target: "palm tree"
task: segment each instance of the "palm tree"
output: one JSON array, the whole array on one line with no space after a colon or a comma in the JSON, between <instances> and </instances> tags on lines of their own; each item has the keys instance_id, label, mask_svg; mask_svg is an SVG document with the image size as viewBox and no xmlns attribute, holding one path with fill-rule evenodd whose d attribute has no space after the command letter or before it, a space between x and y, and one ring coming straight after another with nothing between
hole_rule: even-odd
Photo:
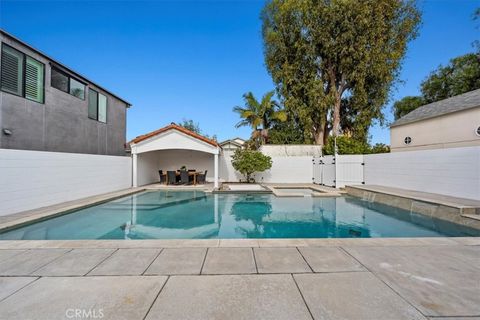
<instances>
[{"instance_id":1,"label":"palm tree","mask_svg":"<svg viewBox=\"0 0 480 320\"><path fill-rule=\"evenodd\" d=\"M237 106L233 108L234 112L238 113L241 119L235 126L237 128L244 126L250 126L252 129L252 139L256 140L260 140L261 144L264 144L268 142L268 131L274 122L283 122L287 120L287 115L285 111L281 109L278 103L272 99L275 91L270 91L265 94L260 102L256 99L252 92L249 92L243 95L245 107Z\"/></svg>"}]
</instances>

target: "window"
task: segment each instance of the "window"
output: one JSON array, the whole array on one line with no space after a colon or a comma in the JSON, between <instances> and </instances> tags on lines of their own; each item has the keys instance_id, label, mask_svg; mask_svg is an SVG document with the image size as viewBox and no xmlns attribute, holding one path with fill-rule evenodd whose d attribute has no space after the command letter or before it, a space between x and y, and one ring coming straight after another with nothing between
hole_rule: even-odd
<instances>
[{"instance_id":1,"label":"window","mask_svg":"<svg viewBox=\"0 0 480 320\"><path fill-rule=\"evenodd\" d=\"M407 145L411 144L412 140L412 138L408 136L406 138L405 136L404 143Z\"/></svg>"},{"instance_id":2,"label":"window","mask_svg":"<svg viewBox=\"0 0 480 320\"><path fill-rule=\"evenodd\" d=\"M70 94L74 96L83 100L85 99L85 86L80 82L72 78L70 78L70 91L69 89Z\"/></svg>"},{"instance_id":3,"label":"window","mask_svg":"<svg viewBox=\"0 0 480 320\"><path fill-rule=\"evenodd\" d=\"M68 74L52 66L51 71L51 86L57 89L70 94L74 96L83 100L85 99L85 84L68 75Z\"/></svg>"},{"instance_id":4,"label":"window","mask_svg":"<svg viewBox=\"0 0 480 320\"><path fill-rule=\"evenodd\" d=\"M41 103L43 103L44 99L44 65L31 57L27 57L26 60L25 86L25 98Z\"/></svg>"},{"instance_id":5,"label":"window","mask_svg":"<svg viewBox=\"0 0 480 320\"><path fill-rule=\"evenodd\" d=\"M2 91L17 95L40 103L44 103L44 64L36 60L9 46L2 44L1 87Z\"/></svg>"},{"instance_id":6,"label":"window","mask_svg":"<svg viewBox=\"0 0 480 320\"><path fill-rule=\"evenodd\" d=\"M97 121L105 123L107 122L107 97L104 95L92 89L89 89L88 102L89 100L88 111L88 117Z\"/></svg>"},{"instance_id":7,"label":"window","mask_svg":"<svg viewBox=\"0 0 480 320\"><path fill-rule=\"evenodd\" d=\"M67 92L68 92L69 80L68 76L61 72L53 68L51 70L51 86L62 91Z\"/></svg>"}]
</instances>

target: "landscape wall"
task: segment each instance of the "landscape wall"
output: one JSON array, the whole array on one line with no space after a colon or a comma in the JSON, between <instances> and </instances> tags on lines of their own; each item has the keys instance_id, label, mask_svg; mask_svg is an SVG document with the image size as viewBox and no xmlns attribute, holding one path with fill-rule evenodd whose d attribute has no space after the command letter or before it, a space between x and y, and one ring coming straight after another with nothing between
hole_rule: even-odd
<instances>
[{"instance_id":1,"label":"landscape wall","mask_svg":"<svg viewBox=\"0 0 480 320\"><path fill-rule=\"evenodd\" d=\"M82 198L115 191L131 187L131 157L81 154L0 149L0 216Z\"/></svg>"},{"instance_id":2,"label":"landscape wall","mask_svg":"<svg viewBox=\"0 0 480 320\"><path fill-rule=\"evenodd\" d=\"M453 148L432 150L410 151L381 154L365 155L364 177L366 185L380 185L460 197L480 200L480 147L465 147L461 148Z\"/></svg>"}]
</instances>

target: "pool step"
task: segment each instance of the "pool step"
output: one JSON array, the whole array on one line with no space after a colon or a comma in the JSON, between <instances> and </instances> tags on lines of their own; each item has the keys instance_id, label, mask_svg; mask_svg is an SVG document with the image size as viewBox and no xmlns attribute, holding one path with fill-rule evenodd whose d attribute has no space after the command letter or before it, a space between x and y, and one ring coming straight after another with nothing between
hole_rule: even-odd
<instances>
[{"instance_id":1,"label":"pool step","mask_svg":"<svg viewBox=\"0 0 480 320\"><path fill-rule=\"evenodd\" d=\"M473 219L476 220L480 221L480 214L462 214L461 216L465 218Z\"/></svg>"}]
</instances>

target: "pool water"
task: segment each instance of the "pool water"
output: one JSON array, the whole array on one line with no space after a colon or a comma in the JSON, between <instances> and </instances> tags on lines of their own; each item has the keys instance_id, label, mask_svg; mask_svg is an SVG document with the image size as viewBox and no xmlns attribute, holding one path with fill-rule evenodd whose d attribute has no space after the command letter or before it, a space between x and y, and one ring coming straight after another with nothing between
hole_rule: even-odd
<instances>
[{"instance_id":1,"label":"pool water","mask_svg":"<svg viewBox=\"0 0 480 320\"><path fill-rule=\"evenodd\" d=\"M305 197L291 198L279 197L269 194L208 194L198 191L150 191L129 196L77 211L0 234L0 239L188 239L227 238L301 238L406 237L467 236L480 235L478 230L467 229L458 225L434 219L415 213L383 205L372 204L350 196L334 197Z\"/></svg>"}]
</instances>

